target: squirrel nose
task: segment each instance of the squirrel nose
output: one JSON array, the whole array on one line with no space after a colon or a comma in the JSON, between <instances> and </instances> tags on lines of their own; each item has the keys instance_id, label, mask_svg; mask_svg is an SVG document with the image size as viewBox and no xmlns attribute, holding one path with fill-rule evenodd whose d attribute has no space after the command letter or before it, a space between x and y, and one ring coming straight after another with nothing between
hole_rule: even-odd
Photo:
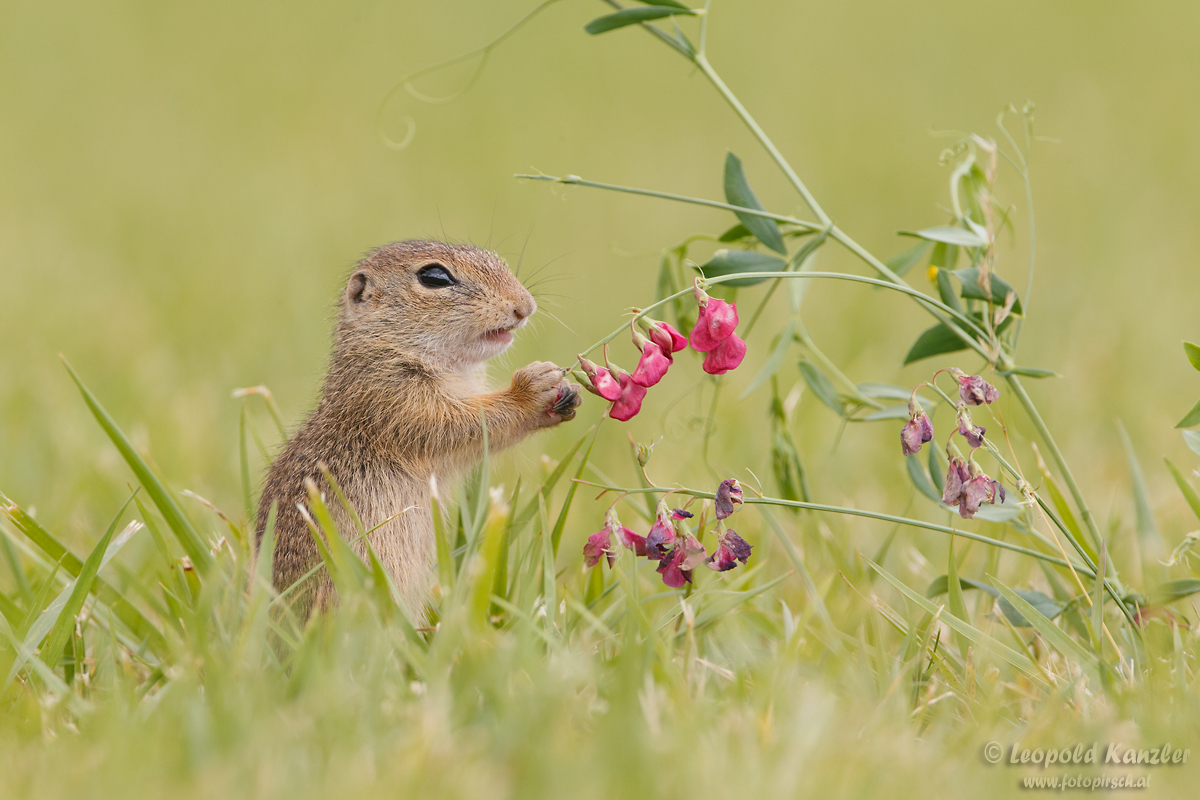
<instances>
[{"instance_id":1,"label":"squirrel nose","mask_svg":"<svg viewBox=\"0 0 1200 800\"><path fill-rule=\"evenodd\" d=\"M510 310L519 323L534 314L536 310L536 302L531 299L529 301L513 305Z\"/></svg>"}]
</instances>

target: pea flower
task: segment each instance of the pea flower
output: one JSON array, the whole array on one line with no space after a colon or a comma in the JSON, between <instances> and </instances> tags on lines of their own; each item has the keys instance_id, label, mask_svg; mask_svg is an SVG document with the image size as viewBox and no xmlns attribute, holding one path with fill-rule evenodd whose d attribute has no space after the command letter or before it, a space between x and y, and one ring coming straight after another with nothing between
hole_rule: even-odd
<instances>
[{"instance_id":1,"label":"pea flower","mask_svg":"<svg viewBox=\"0 0 1200 800\"><path fill-rule=\"evenodd\" d=\"M632 376L632 380L635 384L647 388L651 387L658 383L665 375L672 362L671 356L658 344L647 339L635 331L633 337L634 344L638 347L642 354L638 364Z\"/></svg>"},{"instance_id":2,"label":"pea flower","mask_svg":"<svg viewBox=\"0 0 1200 800\"><path fill-rule=\"evenodd\" d=\"M739 560L744 566L751 554L752 546L749 544L732 529L722 529L718 530L718 547L706 562L706 566L715 571L722 572L735 568Z\"/></svg>"},{"instance_id":3,"label":"pea flower","mask_svg":"<svg viewBox=\"0 0 1200 800\"><path fill-rule=\"evenodd\" d=\"M638 414L641 408L642 402L647 392L646 388L634 382L631 375L623 371L618 370L618 378L621 391L619 397L610 408L609 413L610 418L622 421L627 421Z\"/></svg>"},{"instance_id":4,"label":"pea flower","mask_svg":"<svg viewBox=\"0 0 1200 800\"><path fill-rule=\"evenodd\" d=\"M951 454L948 450L949 466L945 479L942 500L946 505L953 505L958 503L964 487L970 476L966 463L960 456Z\"/></svg>"},{"instance_id":5,"label":"pea flower","mask_svg":"<svg viewBox=\"0 0 1200 800\"><path fill-rule=\"evenodd\" d=\"M613 565L615 559L611 549L611 532L607 525L604 529L588 537L583 549L586 566L590 568L598 564L602 556L607 556L610 569Z\"/></svg>"},{"instance_id":6,"label":"pea flower","mask_svg":"<svg viewBox=\"0 0 1200 800\"><path fill-rule=\"evenodd\" d=\"M736 305L711 297L701 289L697 280L694 294L700 309L697 321L691 332L689 342L694 351L706 353L703 365L704 372L715 375L721 375L739 366L746 354L746 343L734 333L738 320Z\"/></svg>"},{"instance_id":7,"label":"pea flower","mask_svg":"<svg viewBox=\"0 0 1200 800\"><path fill-rule=\"evenodd\" d=\"M588 380L581 382L587 390L609 401L617 401L621 395L621 385L610 369L599 366L580 355L579 362Z\"/></svg>"},{"instance_id":8,"label":"pea flower","mask_svg":"<svg viewBox=\"0 0 1200 800\"><path fill-rule=\"evenodd\" d=\"M707 352L701 368L707 373L714 375L721 375L738 367L744 359L747 350L746 343L735 334L731 333L728 337L722 340L715 349Z\"/></svg>"},{"instance_id":9,"label":"pea flower","mask_svg":"<svg viewBox=\"0 0 1200 800\"><path fill-rule=\"evenodd\" d=\"M723 520L732 515L743 503L743 493L739 483L736 479L723 480L715 496L716 519Z\"/></svg>"},{"instance_id":10,"label":"pea flower","mask_svg":"<svg viewBox=\"0 0 1200 800\"><path fill-rule=\"evenodd\" d=\"M934 438L934 430L928 415L921 407L917 401L914 399L909 402L910 419L903 427L901 432L902 452L905 456L914 455L919 452L923 444L930 441Z\"/></svg>"},{"instance_id":11,"label":"pea flower","mask_svg":"<svg viewBox=\"0 0 1200 800\"><path fill-rule=\"evenodd\" d=\"M951 368L950 373L958 382L960 386L959 394L962 401L968 405L981 405L996 402L999 398L999 391L980 376L974 375L968 375L956 368Z\"/></svg>"},{"instance_id":12,"label":"pea flower","mask_svg":"<svg viewBox=\"0 0 1200 800\"><path fill-rule=\"evenodd\" d=\"M676 545L670 553L661 560L657 572L663 575L663 582L668 586L675 588L681 587L686 583L692 582L692 570L706 560L705 548L693 535L687 534Z\"/></svg>"},{"instance_id":13,"label":"pea flower","mask_svg":"<svg viewBox=\"0 0 1200 800\"><path fill-rule=\"evenodd\" d=\"M985 427L974 425L969 413L964 406L960 406L958 414L958 431L966 440L972 448L978 448L982 446L984 441Z\"/></svg>"},{"instance_id":14,"label":"pea flower","mask_svg":"<svg viewBox=\"0 0 1200 800\"><path fill-rule=\"evenodd\" d=\"M687 348L689 342L681 333L668 323L644 317L641 322L646 325L649 338L659 346L669 359L673 353Z\"/></svg>"},{"instance_id":15,"label":"pea flower","mask_svg":"<svg viewBox=\"0 0 1200 800\"><path fill-rule=\"evenodd\" d=\"M647 557L660 560L666 557L676 543L676 536L671 513L665 502L660 500L657 505L655 520L645 540L645 549Z\"/></svg>"},{"instance_id":16,"label":"pea flower","mask_svg":"<svg viewBox=\"0 0 1200 800\"><path fill-rule=\"evenodd\" d=\"M987 476L974 461L964 462L960 457L952 456L943 494L943 502L949 505L958 504L960 516L965 519L971 519L979 510L982 503L1001 503L1005 502L1006 494L1004 488L999 482Z\"/></svg>"}]
</instances>

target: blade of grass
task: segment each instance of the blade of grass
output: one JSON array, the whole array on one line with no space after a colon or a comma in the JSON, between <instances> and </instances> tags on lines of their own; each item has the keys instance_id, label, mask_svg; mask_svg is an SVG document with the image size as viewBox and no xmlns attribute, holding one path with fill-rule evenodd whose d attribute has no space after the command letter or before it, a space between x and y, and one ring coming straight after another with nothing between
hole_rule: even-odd
<instances>
[{"instance_id":1,"label":"blade of grass","mask_svg":"<svg viewBox=\"0 0 1200 800\"><path fill-rule=\"evenodd\" d=\"M1001 594L1038 632L1048 643L1069 659L1074 660L1092 677L1098 681L1101 665L1095 654L1090 652L1072 638L1021 596L994 577L989 576L993 584Z\"/></svg>"},{"instance_id":2,"label":"blade of grass","mask_svg":"<svg viewBox=\"0 0 1200 800\"><path fill-rule=\"evenodd\" d=\"M568 513L579 485L576 481L582 478L600 430L601 426L597 425L587 449L583 455L574 478L569 487L551 536L552 554L556 556L563 530L565 526Z\"/></svg>"}]
</instances>

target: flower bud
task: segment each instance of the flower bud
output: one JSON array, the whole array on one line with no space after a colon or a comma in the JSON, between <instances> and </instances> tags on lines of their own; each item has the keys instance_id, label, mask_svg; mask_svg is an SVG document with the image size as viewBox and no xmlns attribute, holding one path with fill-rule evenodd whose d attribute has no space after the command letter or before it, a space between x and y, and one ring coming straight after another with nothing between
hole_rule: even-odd
<instances>
[{"instance_id":1,"label":"flower bud","mask_svg":"<svg viewBox=\"0 0 1200 800\"><path fill-rule=\"evenodd\" d=\"M686 348L688 344L687 340L681 333L668 323L645 317L641 320L646 326L651 340L658 344L665 354L669 354L680 351Z\"/></svg>"},{"instance_id":2,"label":"flower bud","mask_svg":"<svg viewBox=\"0 0 1200 800\"><path fill-rule=\"evenodd\" d=\"M632 376L632 381L637 385L648 388L657 384L665 375L672 362L670 356L664 353L659 345L646 339L638 334L635 339L635 344L638 344L642 352L638 365ZM642 340L639 345L638 339Z\"/></svg>"},{"instance_id":3,"label":"flower bud","mask_svg":"<svg viewBox=\"0 0 1200 800\"><path fill-rule=\"evenodd\" d=\"M951 368L950 373L960 385L959 391L962 402L968 405L981 405L996 402L999 398L999 391L980 376L974 375L968 375L956 368Z\"/></svg>"},{"instance_id":4,"label":"flower bud","mask_svg":"<svg viewBox=\"0 0 1200 800\"><path fill-rule=\"evenodd\" d=\"M659 501L656 510L656 518L646 538L645 544L646 554L650 559L664 559L676 543L677 537L673 524L671 512L664 501Z\"/></svg>"},{"instance_id":5,"label":"flower bud","mask_svg":"<svg viewBox=\"0 0 1200 800\"><path fill-rule=\"evenodd\" d=\"M975 426L965 406L960 406L958 414L958 431L966 440L972 448L978 448L983 445L986 428L981 426Z\"/></svg>"},{"instance_id":6,"label":"flower bud","mask_svg":"<svg viewBox=\"0 0 1200 800\"><path fill-rule=\"evenodd\" d=\"M608 401L616 401L621 395L621 386L610 370L600 366L580 356L579 361L587 379L579 381L584 388Z\"/></svg>"},{"instance_id":7,"label":"flower bud","mask_svg":"<svg viewBox=\"0 0 1200 800\"><path fill-rule=\"evenodd\" d=\"M743 492L738 481L734 479L728 479L721 482L714 500L717 520L724 520L734 513L743 503Z\"/></svg>"},{"instance_id":8,"label":"flower bud","mask_svg":"<svg viewBox=\"0 0 1200 800\"><path fill-rule=\"evenodd\" d=\"M902 452L905 456L914 455L919 452L923 444L930 441L934 438L934 429L928 415L915 400L909 402L910 419L903 427L901 432Z\"/></svg>"}]
</instances>

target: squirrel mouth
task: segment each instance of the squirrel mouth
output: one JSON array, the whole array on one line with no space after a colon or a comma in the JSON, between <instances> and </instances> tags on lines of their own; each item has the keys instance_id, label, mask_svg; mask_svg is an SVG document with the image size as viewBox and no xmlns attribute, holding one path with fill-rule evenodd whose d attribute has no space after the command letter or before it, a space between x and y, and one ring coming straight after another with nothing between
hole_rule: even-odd
<instances>
[{"instance_id":1,"label":"squirrel mouth","mask_svg":"<svg viewBox=\"0 0 1200 800\"><path fill-rule=\"evenodd\" d=\"M500 344L510 344L513 338L511 326L492 330L485 333L481 338L489 343Z\"/></svg>"}]
</instances>

